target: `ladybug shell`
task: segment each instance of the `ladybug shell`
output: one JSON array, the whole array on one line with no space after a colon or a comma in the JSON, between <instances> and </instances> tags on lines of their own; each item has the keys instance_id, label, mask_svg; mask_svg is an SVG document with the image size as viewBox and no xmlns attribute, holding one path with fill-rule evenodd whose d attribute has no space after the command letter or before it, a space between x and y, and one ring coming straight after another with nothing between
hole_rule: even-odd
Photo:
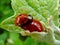
<instances>
[{"instance_id":1,"label":"ladybug shell","mask_svg":"<svg viewBox=\"0 0 60 45\"><path fill-rule=\"evenodd\" d=\"M36 31L41 32L44 29L42 28L42 24L38 21L31 18L31 20L29 19L27 14L22 14L16 17L16 19L15 19L15 25L19 26L25 30L29 30L30 32ZM32 17L29 15L29 16ZM31 21L32 20L32 21Z\"/></svg>"},{"instance_id":2,"label":"ladybug shell","mask_svg":"<svg viewBox=\"0 0 60 45\"><path fill-rule=\"evenodd\" d=\"M21 26L26 23L28 22L28 17L27 19L28 15L26 14L22 14L18 16L17 16L15 20L15 25Z\"/></svg>"},{"instance_id":3,"label":"ladybug shell","mask_svg":"<svg viewBox=\"0 0 60 45\"><path fill-rule=\"evenodd\" d=\"M37 20L33 20L30 24L29 22L28 24L23 26L22 28L26 30L29 30L31 32L35 31L42 32L43 31L42 24L38 21Z\"/></svg>"}]
</instances>

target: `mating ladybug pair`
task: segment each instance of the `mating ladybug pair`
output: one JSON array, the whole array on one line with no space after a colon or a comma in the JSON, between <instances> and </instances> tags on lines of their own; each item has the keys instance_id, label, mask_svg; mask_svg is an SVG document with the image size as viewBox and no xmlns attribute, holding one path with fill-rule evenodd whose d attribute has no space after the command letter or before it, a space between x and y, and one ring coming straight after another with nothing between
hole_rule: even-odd
<instances>
[{"instance_id":1,"label":"mating ladybug pair","mask_svg":"<svg viewBox=\"0 0 60 45\"><path fill-rule=\"evenodd\" d=\"M24 29L25 30L29 30L31 32L35 31L42 32L43 30L42 24L38 21L34 19L33 18L31 15L24 14L20 14L20 15L16 17L15 21L15 25L16 25Z\"/></svg>"}]
</instances>

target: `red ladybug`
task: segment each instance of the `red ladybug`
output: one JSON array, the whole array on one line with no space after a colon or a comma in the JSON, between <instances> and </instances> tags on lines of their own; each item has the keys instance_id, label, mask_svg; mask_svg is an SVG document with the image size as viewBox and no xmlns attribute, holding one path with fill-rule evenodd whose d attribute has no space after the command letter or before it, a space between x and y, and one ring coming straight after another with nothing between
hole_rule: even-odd
<instances>
[{"instance_id":1,"label":"red ladybug","mask_svg":"<svg viewBox=\"0 0 60 45\"><path fill-rule=\"evenodd\" d=\"M17 25L24 29L25 30L29 30L31 32L35 31L42 32L43 30L42 24L38 21L32 18L34 17L30 16L32 15L22 14L18 16L17 16L15 20L15 25Z\"/></svg>"}]
</instances>

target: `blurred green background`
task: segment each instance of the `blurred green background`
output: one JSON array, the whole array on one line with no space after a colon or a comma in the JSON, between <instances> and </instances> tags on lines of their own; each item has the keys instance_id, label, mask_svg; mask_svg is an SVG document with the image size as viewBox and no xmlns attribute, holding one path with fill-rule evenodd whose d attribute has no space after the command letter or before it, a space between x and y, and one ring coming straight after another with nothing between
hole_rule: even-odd
<instances>
[{"instance_id":1,"label":"blurred green background","mask_svg":"<svg viewBox=\"0 0 60 45\"><path fill-rule=\"evenodd\" d=\"M26 37L20 35L20 34L12 32L9 32L5 30L0 28L0 45L53 45L45 42L39 42L35 41L30 37L26 36ZM11 5L11 1L9 0L0 0L0 22L5 19L11 16L11 14L12 16L14 12L13 11Z\"/></svg>"}]
</instances>

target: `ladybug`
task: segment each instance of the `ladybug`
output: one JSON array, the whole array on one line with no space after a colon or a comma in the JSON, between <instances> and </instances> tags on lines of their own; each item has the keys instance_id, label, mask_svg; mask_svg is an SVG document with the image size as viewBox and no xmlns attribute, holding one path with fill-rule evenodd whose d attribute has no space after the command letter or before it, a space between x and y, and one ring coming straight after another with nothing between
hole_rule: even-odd
<instances>
[{"instance_id":1,"label":"ladybug","mask_svg":"<svg viewBox=\"0 0 60 45\"><path fill-rule=\"evenodd\" d=\"M24 29L25 30L29 30L31 32L35 31L42 32L43 30L42 24L37 20L33 19L34 18L30 15L25 14L21 14L17 16L15 20L15 25L16 25Z\"/></svg>"}]
</instances>

